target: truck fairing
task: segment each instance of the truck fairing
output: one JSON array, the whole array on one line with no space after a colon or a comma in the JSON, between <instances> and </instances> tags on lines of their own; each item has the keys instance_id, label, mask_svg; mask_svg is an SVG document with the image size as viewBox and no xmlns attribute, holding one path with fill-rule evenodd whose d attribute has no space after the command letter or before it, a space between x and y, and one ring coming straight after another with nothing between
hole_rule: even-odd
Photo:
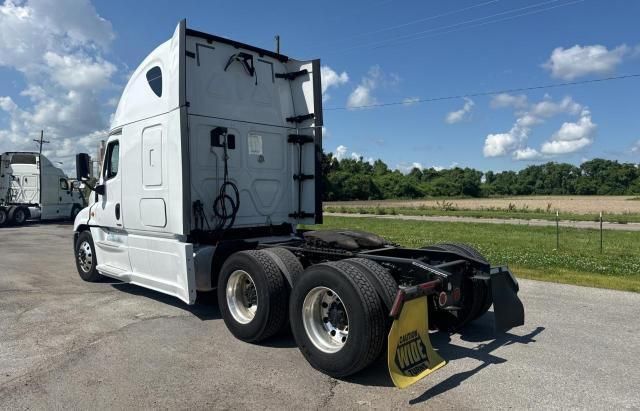
<instances>
[{"instance_id":1,"label":"truck fairing","mask_svg":"<svg viewBox=\"0 0 640 411\"><path fill-rule=\"evenodd\" d=\"M222 171L226 156L229 178L239 189L239 205L233 228L321 222L319 179L312 178L319 170L322 124L319 61L297 61L281 55L187 28L184 20L177 27L172 37L149 54L134 72L123 92L113 119L110 135L118 137L123 156L120 167L126 178L122 188L123 228L185 236L217 226L214 203L223 181ZM226 151L213 139L212 131L220 128L233 144ZM313 144L290 143L290 135L304 135L313 137ZM279 76L292 72L305 72L293 81ZM298 122L291 119L310 114L314 117ZM289 184L298 173L302 178L301 183ZM201 212L193 213L195 204L200 206Z\"/></svg>"}]
</instances>

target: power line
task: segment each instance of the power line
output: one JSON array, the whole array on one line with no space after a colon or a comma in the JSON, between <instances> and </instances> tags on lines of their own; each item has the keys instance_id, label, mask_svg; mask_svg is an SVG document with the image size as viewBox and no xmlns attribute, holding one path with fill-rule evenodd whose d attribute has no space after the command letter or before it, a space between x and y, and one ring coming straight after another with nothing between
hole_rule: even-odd
<instances>
[{"instance_id":1,"label":"power line","mask_svg":"<svg viewBox=\"0 0 640 411\"><path fill-rule=\"evenodd\" d=\"M496 95L506 93L512 93L564 87L578 85L582 85L617 80L636 78L640 78L640 73L632 74L595 79L559 83L533 86L498 90L492 91L469 93L449 96L445 96L429 98L413 99L409 102L403 101L384 103L380 103L350 107L331 107L323 109L327 111L360 109L382 107L400 105L409 105L430 102L476 97Z\"/></svg>"},{"instance_id":2,"label":"power line","mask_svg":"<svg viewBox=\"0 0 640 411\"><path fill-rule=\"evenodd\" d=\"M448 16L456 14L473 9L481 7L498 2L499 0L492 0L482 3L463 8L454 10L447 12L411 21L391 26L368 32L356 34L350 38L353 38L367 36L373 34L377 34L383 32L405 27L419 23L434 20L439 18Z\"/></svg>"},{"instance_id":3,"label":"power line","mask_svg":"<svg viewBox=\"0 0 640 411\"><path fill-rule=\"evenodd\" d=\"M388 39L361 44L334 52L338 54L361 48L371 47L377 48L394 44L395 41L408 39L409 42L423 37L415 37L425 34L453 28L463 26L467 24L474 23L517 12L533 8L545 6L563 0L547 0L538 3L522 7L507 10L497 13L452 24L433 28L403 35ZM576 1L517 15L506 18L505 19L520 17L549 10L584 1L585 0L576 0ZM458 31L469 28L472 28L476 26L470 26L468 27L463 27L457 30L444 31L436 34L444 34L448 32ZM492 24L496 22L504 21L500 19L495 21L485 23L480 25Z\"/></svg>"},{"instance_id":4,"label":"power line","mask_svg":"<svg viewBox=\"0 0 640 411\"><path fill-rule=\"evenodd\" d=\"M434 33L430 35L424 36L421 35L416 37L410 38L404 41L397 43L392 42L374 47L374 49L381 48L388 46L403 44L416 40L434 37L445 34L462 31L483 26L497 23L510 20L517 18L540 13L552 10L558 8L572 5L586 1L584 0L575 0L567 3L556 5L511 16L509 16L499 19L470 25L456 29Z\"/></svg>"}]
</instances>

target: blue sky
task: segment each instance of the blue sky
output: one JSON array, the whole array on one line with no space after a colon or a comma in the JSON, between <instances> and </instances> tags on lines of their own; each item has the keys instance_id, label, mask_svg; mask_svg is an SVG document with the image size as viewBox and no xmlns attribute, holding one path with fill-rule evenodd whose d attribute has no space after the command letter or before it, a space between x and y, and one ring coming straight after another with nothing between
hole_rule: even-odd
<instances>
[{"instance_id":1,"label":"blue sky","mask_svg":"<svg viewBox=\"0 0 640 411\"><path fill-rule=\"evenodd\" d=\"M72 154L83 149L94 151L128 75L153 47L168 39L180 18L186 18L189 27L272 49L274 34L281 35L282 52L294 58L322 58L325 77L325 150L347 157L381 158L391 166L406 170L414 164L424 167L468 166L484 170L519 169L535 162L552 160L579 163L594 156L638 163L640 156L639 78L497 96L475 97L411 104L411 99L440 97L640 73L640 2L629 0L494 0L418 1L392 0L337 2L124 1L38 0L4 2L0 9L0 150L34 146L29 141L43 126L57 145L49 153L67 164ZM350 110L344 107L407 101L406 105Z\"/></svg>"}]
</instances>

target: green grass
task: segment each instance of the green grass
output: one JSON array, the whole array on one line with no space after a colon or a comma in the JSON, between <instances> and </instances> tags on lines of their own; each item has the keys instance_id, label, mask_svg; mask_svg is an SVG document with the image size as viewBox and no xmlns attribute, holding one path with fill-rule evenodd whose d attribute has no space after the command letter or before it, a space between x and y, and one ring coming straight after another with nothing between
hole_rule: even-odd
<instances>
[{"instance_id":1,"label":"green grass","mask_svg":"<svg viewBox=\"0 0 640 411\"><path fill-rule=\"evenodd\" d=\"M599 231L595 230L562 228L560 234L560 248L556 249L555 227L541 227L471 223L408 221L388 219L335 217L326 216L324 225L308 227L318 229L341 228L359 229L376 233L395 243L408 247L419 247L440 242L464 242L472 245L485 255L493 265L508 264L518 277L571 284L640 292L640 232L622 231L604 231L604 253L600 253Z\"/></svg>"},{"instance_id":2,"label":"green grass","mask_svg":"<svg viewBox=\"0 0 640 411\"><path fill-rule=\"evenodd\" d=\"M550 212L531 210L531 211L520 209L509 211L504 209L482 210L457 209L449 210L421 207L379 207L351 206L326 206L323 211L338 213L381 214L405 215L420 216L438 216L461 217L517 219L535 219L555 221L556 216L554 212ZM622 214L604 214L603 221L625 224L628 223L640 223L640 213L624 213ZM585 221L599 221L599 214L592 214L560 213L560 220Z\"/></svg>"}]
</instances>

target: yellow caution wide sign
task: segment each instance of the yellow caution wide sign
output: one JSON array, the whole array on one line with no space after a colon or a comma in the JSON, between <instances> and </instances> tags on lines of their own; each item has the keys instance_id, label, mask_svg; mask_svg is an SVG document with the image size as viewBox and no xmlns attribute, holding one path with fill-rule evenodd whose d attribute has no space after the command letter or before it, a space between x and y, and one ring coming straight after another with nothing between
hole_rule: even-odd
<instances>
[{"instance_id":1,"label":"yellow caution wide sign","mask_svg":"<svg viewBox=\"0 0 640 411\"><path fill-rule=\"evenodd\" d=\"M431 344L428 332L428 305L427 296L406 301L399 316L393 323L388 338L388 365L391 377L395 385L400 388L405 388L413 384L446 364L444 360L436 353Z\"/></svg>"}]
</instances>

